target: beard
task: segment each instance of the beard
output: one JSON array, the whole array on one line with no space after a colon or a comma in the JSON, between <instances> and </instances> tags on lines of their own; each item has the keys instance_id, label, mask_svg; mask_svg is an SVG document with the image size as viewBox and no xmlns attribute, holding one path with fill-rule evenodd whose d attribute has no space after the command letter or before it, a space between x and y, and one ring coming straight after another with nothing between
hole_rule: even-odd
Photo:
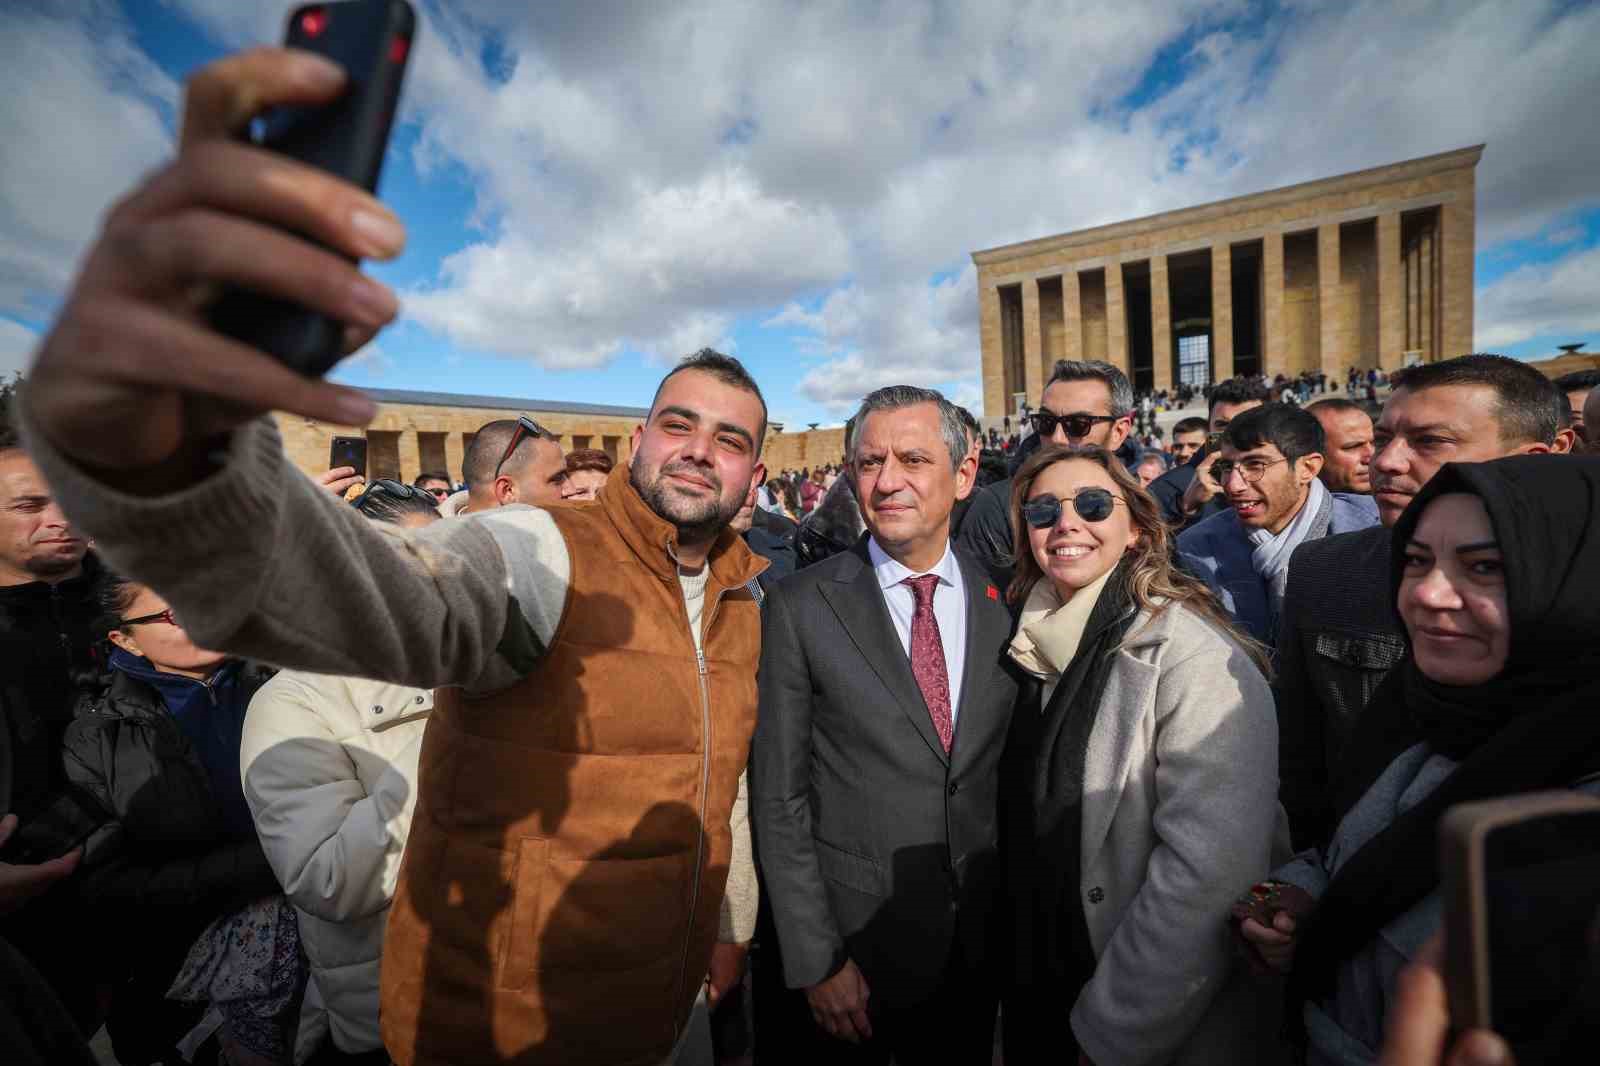
<instances>
[{"instance_id":1,"label":"beard","mask_svg":"<svg viewBox=\"0 0 1600 1066\"><path fill-rule=\"evenodd\" d=\"M721 480L713 469L686 462L675 462L655 470L642 470L638 463L630 468L630 482L654 513L675 526L680 543L701 543L715 538L737 515L743 504L743 494L730 501L724 499ZM679 472L692 474L708 482L714 494L711 499L699 500L684 497L671 492L665 478Z\"/></svg>"}]
</instances>

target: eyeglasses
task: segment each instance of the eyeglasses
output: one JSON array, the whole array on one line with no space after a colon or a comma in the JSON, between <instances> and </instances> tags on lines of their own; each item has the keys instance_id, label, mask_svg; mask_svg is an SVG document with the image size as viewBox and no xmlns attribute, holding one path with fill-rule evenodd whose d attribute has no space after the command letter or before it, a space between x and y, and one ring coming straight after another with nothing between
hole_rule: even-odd
<instances>
[{"instance_id":1,"label":"eyeglasses","mask_svg":"<svg viewBox=\"0 0 1600 1066\"><path fill-rule=\"evenodd\" d=\"M1097 423L1116 422L1120 416L1103 416L1084 413L1075 413L1067 415L1056 415L1048 411L1040 410L1029 416L1031 422L1037 433L1044 438L1053 435L1058 424L1063 426L1069 439L1086 437Z\"/></svg>"},{"instance_id":2,"label":"eyeglasses","mask_svg":"<svg viewBox=\"0 0 1600 1066\"><path fill-rule=\"evenodd\" d=\"M436 502L431 492L419 489L401 482L386 478L380 478L370 483L350 504L360 509L370 496L377 494L386 495L401 500L407 500L415 498L427 501L431 507Z\"/></svg>"},{"instance_id":3,"label":"eyeglasses","mask_svg":"<svg viewBox=\"0 0 1600 1066\"><path fill-rule=\"evenodd\" d=\"M1281 462L1288 462L1286 458L1270 460L1253 458L1236 461L1219 459L1211 465L1211 477L1220 485L1225 485L1232 473L1237 471L1246 483L1253 484L1260 481L1269 467Z\"/></svg>"},{"instance_id":4,"label":"eyeglasses","mask_svg":"<svg viewBox=\"0 0 1600 1066\"><path fill-rule=\"evenodd\" d=\"M448 488L435 488L423 490L438 500L444 500L452 494Z\"/></svg>"},{"instance_id":5,"label":"eyeglasses","mask_svg":"<svg viewBox=\"0 0 1600 1066\"><path fill-rule=\"evenodd\" d=\"M119 624L123 627L145 624L162 623L181 628L180 624L173 614L172 610L168 608L156 613L129 619L120 619Z\"/></svg>"},{"instance_id":6,"label":"eyeglasses","mask_svg":"<svg viewBox=\"0 0 1600 1066\"><path fill-rule=\"evenodd\" d=\"M509 460L524 438L530 436L541 438L552 438L556 436L541 426L528 416L524 415L518 417L518 424L511 437L507 447L495 467L492 480L498 478L505 462Z\"/></svg>"},{"instance_id":7,"label":"eyeglasses","mask_svg":"<svg viewBox=\"0 0 1600 1066\"><path fill-rule=\"evenodd\" d=\"M1071 499L1072 506L1079 516L1087 522L1100 522L1110 517L1116 504L1126 502L1105 488L1092 487L1079 490ZM1031 498L1022 505L1022 514L1027 524L1036 529L1046 529L1055 525L1060 519L1063 509L1063 502L1053 494L1044 493Z\"/></svg>"}]
</instances>

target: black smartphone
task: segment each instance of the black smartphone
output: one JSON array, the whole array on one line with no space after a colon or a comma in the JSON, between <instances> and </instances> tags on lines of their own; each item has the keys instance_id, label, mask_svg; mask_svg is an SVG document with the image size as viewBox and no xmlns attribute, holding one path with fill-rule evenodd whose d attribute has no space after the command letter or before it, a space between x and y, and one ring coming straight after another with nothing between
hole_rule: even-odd
<instances>
[{"instance_id":1,"label":"black smartphone","mask_svg":"<svg viewBox=\"0 0 1600 1066\"><path fill-rule=\"evenodd\" d=\"M415 32L415 12L407 0L348 0L299 7L290 14L285 46L314 52L340 63L350 78L342 97L323 107L279 107L254 125L251 139L261 146L322 169L375 192ZM239 290L225 292L210 310L211 323L222 333L262 349L306 376L322 376L341 359L342 323L289 302Z\"/></svg>"},{"instance_id":2,"label":"black smartphone","mask_svg":"<svg viewBox=\"0 0 1600 1066\"><path fill-rule=\"evenodd\" d=\"M362 477L366 476L368 456L368 441L363 437L352 437L336 436L331 440L329 470L345 467L351 467Z\"/></svg>"},{"instance_id":3,"label":"black smartphone","mask_svg":"<svg viewBox=\"0 0 1600 1066\"><path fill-rule=\"evenodd\" d=\"M1519 1064L1571 1061L1564 1057L1600 1007L1600 798L1563 789L1452 807L1441 822L1441 873L1446 926L1445 973L1453 1028L1489 1027L1510 1043Z\"/></svg>"}]
</instances>

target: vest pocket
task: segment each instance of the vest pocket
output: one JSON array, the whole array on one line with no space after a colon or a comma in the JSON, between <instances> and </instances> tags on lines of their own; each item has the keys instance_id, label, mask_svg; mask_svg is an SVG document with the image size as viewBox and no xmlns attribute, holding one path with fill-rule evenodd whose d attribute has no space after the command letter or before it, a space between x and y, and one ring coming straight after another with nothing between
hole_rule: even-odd
<instances>
[{"instance_id":1,"label":"vest pocket","mask_svg":"<svg viewBox=\"0 0 1600 1066\"><path fill-rule=\"evenodd\" d=\"M547 839L525 838L519 842L512 922L499 969L500 987L526 990L540 972L569 971L602 974L640 969L681 952L688 921L689 877L692 855L682 853L646 858L561 858Z\"/></svg>"}]
</instances>

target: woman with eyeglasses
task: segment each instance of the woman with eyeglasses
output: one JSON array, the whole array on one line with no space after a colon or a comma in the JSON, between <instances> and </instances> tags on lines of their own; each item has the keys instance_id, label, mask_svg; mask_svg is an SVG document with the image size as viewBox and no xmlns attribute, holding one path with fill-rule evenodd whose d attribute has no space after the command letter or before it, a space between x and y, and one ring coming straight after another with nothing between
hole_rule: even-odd
<instances>
[{"instance_id":1,"label":"woman with eyeglasses","mask_svg":"<svg viewBox=\"0 0 1600 1066\"><path fill-rule=\"evenodd\" d=\"M1242 870L1270 870L1276 841L1286 853L1288 836L1277 804L1277 728L1263 651L1235 629L1203 584L1173 569L1159 508L1112 452L1049 445L1030 458L1015 475L1011 507L1017 573L1006 595L1021 615L1008 653L1033 681L1021 690L1008 746L1003 824L1015 958L1002 1012L1007 1066L1038 1061L1113 1064L1277 1062L1276 1012L1237 963L1224 929Z\"/></svg>"},{"instance_id":2,"label":"woman with eyeglasses","mask_svg":"<svg viewBox=\"0 0 1600 1066\"><path fill-rule=\"evenodd\" d=\"M65 771L70 782L97 801L105 820L88 838L78 880L87 915L105 928L105 950L96 962L108 969L116 987L108 1026L118 1060L129 1066L165 1058L208 1003L223 1015L219 1040L233 1064L287 1063L305 975L297 926L255 833L243 792L238 760L246 707L269 672L196 645L160 596L149 588L107 573L97 588L110 652L104 688L81 703L63 739Z\"/></svg>"}]
</instances>

